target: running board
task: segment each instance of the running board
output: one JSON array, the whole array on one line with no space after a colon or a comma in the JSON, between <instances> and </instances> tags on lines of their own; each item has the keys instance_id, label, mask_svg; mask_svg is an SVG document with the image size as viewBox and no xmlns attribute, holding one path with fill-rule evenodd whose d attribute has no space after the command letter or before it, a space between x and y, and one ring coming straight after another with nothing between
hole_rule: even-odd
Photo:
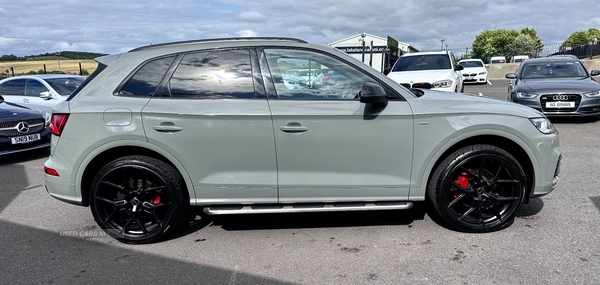
<instances>
[{"instance_id":1,"label":"running board","mask_svg":"<svg viewBox=\"0 0 600 285\"><path fill-rule=\"evenodd\" d=\"M249 205L227 206L211 206L203 208L204 212L209 215L242 214L256 214L279 213L294 213L317 212L357 211L388 210L407 210L413 207L413 202L380 202L378 203L350 203L328 204L293 204L261 205Z\"/></svg>"}]
</instances>

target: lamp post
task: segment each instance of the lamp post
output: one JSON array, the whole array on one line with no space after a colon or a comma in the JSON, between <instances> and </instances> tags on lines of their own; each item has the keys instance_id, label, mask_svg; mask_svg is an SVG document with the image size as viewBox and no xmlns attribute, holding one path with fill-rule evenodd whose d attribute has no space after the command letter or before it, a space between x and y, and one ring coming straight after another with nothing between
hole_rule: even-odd
<instances>
[{"instance_id":1,"label":"lamp post","mask_svg":"<svg viewBox=\"0 0 600 285\"><path fill-rule=\"evenodd\" d=\"M361 39L360 37L359 42L361 42L362 46L362 60L361 60L364 64L365 58L365 41L366 33L361 33Z\"/></svg>"},{"instance_id":2,"label":"lamp post","mask_svg":"<svg viewBox=\"0 0 600 285\"><path fill-rule=\"evenodd\" d=\"M444 38L440 39L441 41L441 51L443 51L444 43L445 39Z\"/></svg>"},{"instance_id":3,"label":"lamp post","mask_svg":"<svg viewBox=\"0 0 600 285\"><path fill-rule=\"evenodd\" d=\"M444 45L446 46L446 51L448 51L448 44Z\"/></svg>"}]
</instances>

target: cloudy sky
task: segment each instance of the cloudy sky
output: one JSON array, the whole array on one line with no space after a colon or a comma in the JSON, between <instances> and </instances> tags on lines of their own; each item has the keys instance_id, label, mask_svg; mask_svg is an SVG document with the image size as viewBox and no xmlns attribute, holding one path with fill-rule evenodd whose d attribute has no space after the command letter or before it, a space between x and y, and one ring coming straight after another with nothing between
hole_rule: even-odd
<instances>
[{"instance_id":1,"label":"cloudy sky","mask_svg":"<svg viewBox=\"0 0 600 285\"><path fill-rule=\"evenodd\" d=\"M442 0L278 0L274 1L236 0L96 0L0 0L0 54L12 54L21 56L60 51L81 51L113 54L126 51L139 46L155 43L196 39L251 36L275 36L300 38L315 43L326 44L365 32L384 37L389 36L423 50L440 49L442 37L449 49L468 48L482 30L534 28L545 44L561 43L575 31L586 30L592 27L600 28L600 0L496 0L492 1Z\"/></svg>"}]
</instances>

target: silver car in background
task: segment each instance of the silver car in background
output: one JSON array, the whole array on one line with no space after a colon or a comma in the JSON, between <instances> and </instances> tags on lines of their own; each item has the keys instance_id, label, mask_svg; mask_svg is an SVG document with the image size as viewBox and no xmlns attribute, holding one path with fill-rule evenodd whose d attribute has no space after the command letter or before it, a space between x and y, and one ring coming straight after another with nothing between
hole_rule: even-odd
<instances>
[{"instance_id":1,"label":"silver car in background","mask_svg":"<svg viewBox=\"0 0 600 285\"><path fill-rule=\"evenodd\" d=\"M561 157L558 134L550 122L538 111L516 104L462 94L405 88L394 81L350 56L332 48L287 38L234 38L158 44L135 49L125 53L97 58L98 68L69 98L55 106L51 119L52 145L50 157L44 163L46 187L50 195L65 202L90 207L97 224L120 241L130 243L145 243L158 241L189 219L195 207L208 215L409 209L417 202L428 201L449 228L466 232L491 232L510 226L521 206L531 198L545 195L557 188ZM347 84L325 84L298 89L285 74L289 69L319 68L343 77Z\"/></svg>"}]
</instances>

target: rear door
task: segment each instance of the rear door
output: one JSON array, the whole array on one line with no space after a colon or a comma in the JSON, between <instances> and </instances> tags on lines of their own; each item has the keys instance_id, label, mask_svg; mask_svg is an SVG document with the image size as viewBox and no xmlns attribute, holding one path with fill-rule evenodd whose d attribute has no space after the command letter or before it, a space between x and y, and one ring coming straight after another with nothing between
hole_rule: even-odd
<instances>
[{"instance_id":1,"label":"rear door","mask_svg":"<svg viewBox=\"0 0 600 285\"><path fill-rule=\"evenodd\" d=\"M261 84L253 74L257 68L256 52L251 49L223 49L196 52L178 56L163 82L162 88L148 103L143 110L142 115L146 134L149 141L170 152L184 165L193 182L198 204L277 203L277 179L273 127L268 103Z\"/></svg>"}]
</instances>

